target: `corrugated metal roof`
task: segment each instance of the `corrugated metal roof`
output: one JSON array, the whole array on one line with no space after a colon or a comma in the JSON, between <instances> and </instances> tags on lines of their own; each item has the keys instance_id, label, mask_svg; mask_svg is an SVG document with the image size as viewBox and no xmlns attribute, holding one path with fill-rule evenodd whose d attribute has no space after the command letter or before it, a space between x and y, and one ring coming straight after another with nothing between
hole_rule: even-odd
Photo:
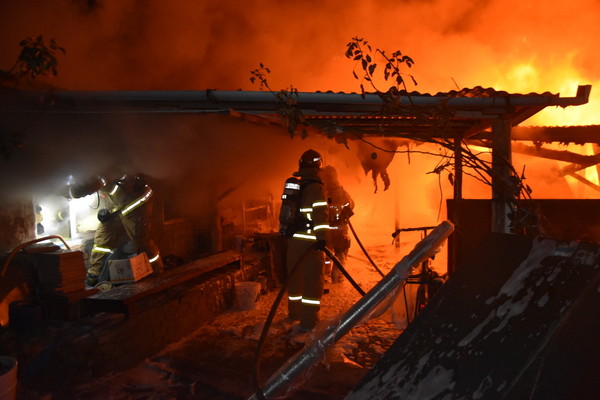
<instances>
[{"instance_id":1,"label":"corrugated metal roof","mask_svg":"<svg viewBox=\"0 0 600 400\"><path fill-rule=\"evenodd\" d=\"M492 88L477 87L432 94L415 92L389 92L380 94L368 93L364 94L337 92L300 92L294 95L288 94L294 101L293 107L301 113L306 125L325 131L334 130L366 135L414 138L433 137L469 137L489 130L495 120L507 118L514 127L548 106L574 106L587 103L591 86L579 86L576 97L563 97L548 92L523 94L498 91ZM274 93L262 91L221 91L215 90L187 91L64 91L40 92L0 90L0 113L227 113L238 116L245 115L253 121L262 120L271 123L281 121L282 104L278 102Z\"/></svg>"}]
</instances>

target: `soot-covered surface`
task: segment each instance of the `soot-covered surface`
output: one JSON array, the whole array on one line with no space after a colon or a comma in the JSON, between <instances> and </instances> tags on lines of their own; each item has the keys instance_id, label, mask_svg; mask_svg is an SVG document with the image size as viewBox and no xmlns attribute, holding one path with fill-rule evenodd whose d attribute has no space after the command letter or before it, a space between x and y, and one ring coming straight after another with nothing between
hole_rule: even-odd
<instances>
[{"instance_id":1,"label":"soot-covered surface","mask_svg":"<svg viewBox=\"0 0 600 400\"><path fill-rule=\"evenodd\" d=\"M495 234L489 236L477 250L466 266L457 271L429 305L405 331L390 349L345 399L531 399L584 399L591 398L595 371L589 363L598 356L598 325L597 321L600 249L595 244L537 239ZM563 376L568 389L554 392ZM561 343L569 345L563 349Z\"/></svg>"}]
</instances>

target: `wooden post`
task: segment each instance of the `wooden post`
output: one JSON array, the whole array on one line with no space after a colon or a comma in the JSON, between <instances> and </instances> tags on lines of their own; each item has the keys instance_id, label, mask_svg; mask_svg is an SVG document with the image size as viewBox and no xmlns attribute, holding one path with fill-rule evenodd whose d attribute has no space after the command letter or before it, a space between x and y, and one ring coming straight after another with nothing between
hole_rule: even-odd
<instances>
[{"instance_id":1,"label":"wooden post","mask_svg":"<svg viewBox=\"0 0 600 400\"><path fill-rule=\"evenodd\" d=\"M462 161L463 157L462 152L462 134L457 134L454 140L454 200L457 201L462 199L462 194L463 168Z\"/></svg>"},{"instance_id":2,"label":"wooden post","mask_svg":"<svg viewBox=\"0 0 600 400\"><path fill-rule=\"evenodd\" d=\"M454 139L454 180L453 187L454 205L452 213L453 214L447 213L452 223L456 226L460 226L459 216L461 207L462 193L463 171L462 137L462 136L459 132ZM454 273L460 257L461 239L459 234L453 232L451 239L448 240L448 265L447 270L448 276L452 276Z\"/></svg>"},{"instance_id":3,"label":"wooden post","mask_svg":"<svg viewBox=\"0 0 600 400\"><path fill-rule=\"evenodd\" d=\"M511 173L511 166L512 162L511 151L511 124L508 118L503 117L492 122L492 183L492 212L491 231L499 233L509 233L509 224L508 217L509 205L508 200L513 193L508 193L508 184Z\"/></svg>"}]
</instances>

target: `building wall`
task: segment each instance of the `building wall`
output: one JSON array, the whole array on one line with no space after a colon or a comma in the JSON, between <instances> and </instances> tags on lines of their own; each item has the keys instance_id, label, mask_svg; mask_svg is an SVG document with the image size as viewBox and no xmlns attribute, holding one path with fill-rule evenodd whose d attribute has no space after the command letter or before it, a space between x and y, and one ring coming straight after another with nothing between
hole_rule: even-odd
<instances>
[{"instance_id":1,"label":"building wall","mask_svg":"<svg viewBox=\"0 0 600 400\"><path fill-rule=\"evenodd\" d=\"M31 201L24 200L20 201L3 201L0 205L0 251L10 251L19 245L35 238L35 217L34 208Z\"/></svg>"},{"instance_id":2,"label":"building wall","mask_svg":"<svg viewBox=\"0 0 600 400\"><path fill-rule=\"evenodd\" d=\"M114 373L134 366L144 359L157 353L167 345L181 339L234 305L234 286L236 282L256 279L265 266L266 258L259 257L241 267L233 265L139 300L136 305L137 313L129 318L124 314L105 312L64 324L61 330L50 329L38 339L44 343L35 343L31 338L27 347L8 343L10 349L0 348L19 360L19 384L39 393L56 393L62 385L76 385L109 373Z\"/></svg>"},{"instance_id":3,"label":"building wall","mask_svg":"<svg viewBox=\"0 0 600 400\"><path fill-rule=\"evenodd\" d=\"M576 199L572 200L560 199L541 199L524 202L531 203L539 209L541 217L541 225L544 236L555 240L582 241L600 243L600 200L590 199ZM479 244L491 230L491 201L484 199L469 199L457 201L451 199L446 201L449 219L455 224L455 230L449 239L449 252L448 271L451 273L459 268L464 258L474 251Z\"/></svg>"}]
</instances>

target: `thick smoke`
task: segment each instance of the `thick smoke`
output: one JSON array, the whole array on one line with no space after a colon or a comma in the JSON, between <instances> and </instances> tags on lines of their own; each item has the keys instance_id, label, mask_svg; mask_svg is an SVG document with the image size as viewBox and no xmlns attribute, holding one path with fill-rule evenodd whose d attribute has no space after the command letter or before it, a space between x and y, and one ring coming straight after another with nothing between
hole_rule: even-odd
<instances>
[{"instance_id":1,"label":"thick smoke","mask_svg":"<svg viewBox=\"0 0 600 400\"><path fill-rule=\"evenodd\" d=\"M58 77L41 79L66 90L259 90L248 78L261 61L273 71L267 78L274 91L291 85L301 91L358 91L360 82L352 77L353 62L344 57L346 43L356 36L367 39L374 47L389 51L399 50L415 59L414 68L404 71L413 75L419 84L408 89L431 93L480 86L520 93L548 92L571 96L579 84L596 84L599 78L596 47L598 3L592 0L578 0L553 2L508 0L350 1L333 0L292 2L254 1L195 1L125 0L119 1L61 0L42 2L34 0L7 0L0 2L0 69L10 69L19 53L18 43L25 37L43 34L46 39L54 38L68 53L59 55ZM451 197L446 177L429 174L436 161L397 156L388 168L392 182L389 190L374 195L371 179L363 174L353 142L350 150L322 138L290 139L282 129L254 125L222 116L87 116L65 118L48 116L8 125L23 131L27 146L16 151L2 175L3 187L46 192L59 186L68 174L120 173L125 170L141 171L161 182L185 181L195 194L208 191L216 197L236 188L229 196L243 197L270 191L277 199L282 180L295 169L298 156L309 146L323 152L341 171L341 178L360 198L366 214L376 210L393 210L397 198L414 199L399 208L406 210L427 205L422 220L424 224L436 223L441 196ZM593 89L590 104L566 110L546 110L527 123L557 125L598 123L598 91ZM487 198L489 190L465 180L465 188ZM391 199L382 207L383 197Z\"/></svg>"},{"instance_id":2,"label":"thick smoke","mask_svg":"<svg viewBox=\"0 0 600 400\"><path fill-rule=\"evenodd\" d=\"M424 92L445 91L465 87L482 86L518 92L561 92L565 95L574 94L577 84L595 83L598 79L597 58L594 37L598 37L596 17L599 4L592 0L559 1L548 7L545 1L477 0L458 2L451 0L412 1L327 1L279 2L260 0L242 2L231 0L217 2L185 0L174 2L155 0L92 1L84 0L58 0L50 3L31 0L7 0L0 4L2 20L0 63L4 69L13 63L18 53L18 42L25 37L40 34L54 38L67 49L67 55L60 59L57 85L69 89L95 90L160 89L256 89L249 81L249 71L262 62L272 69L271 83L275 90L292 85L303 91L328 90L358 91L358 83L352 76L352 62L344 58L345 44L355 36L366 38L374 46L388 51L401 50L417 62L411 71L419 83L414 89Z\"/></svg>"}]
</instances>

